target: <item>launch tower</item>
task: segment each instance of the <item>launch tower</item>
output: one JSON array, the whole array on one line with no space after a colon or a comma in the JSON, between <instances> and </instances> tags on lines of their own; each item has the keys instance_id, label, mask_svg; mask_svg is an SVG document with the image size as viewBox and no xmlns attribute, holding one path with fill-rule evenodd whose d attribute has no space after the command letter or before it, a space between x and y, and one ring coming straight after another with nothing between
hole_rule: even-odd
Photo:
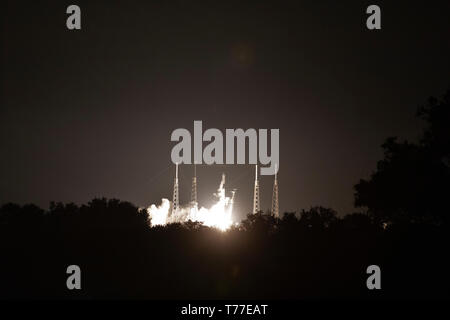
<instances>
[{"instance_id":1,"label":"launch tower","mask_svg":"<svg viewBox=\"0 0 450 320\"><path fill-rule=\"evenodd\" d=\"M275 170L275 174L273 187L272 206L272 214L275 218L279 218L279 209L278 194L278 190L277 171L277 166L276 164Z\"/></svg>"},{"instance_id":2,"label":"launch tower","mask_svg":"<svg viewBox=\"0 0 450 320\"><path fill-rule=\"evenodd\" d=\"M172 214L174 214L178 211L179 207L179 193L178 174L178 163L176 163L176 173L174 183L173 195L172 210Z\"/></svg>"},{"instance_id":3,"label":"launch tower","mask_svg":"<svg viewBox=\"0 0 450 320\"><path fill-rule=\"evenodd\" d=\"M255 180L254 189L253 208L253 214L255 214L259 212L260 208L259 189L258 172L258 167L256 164L255 169Z\"/></svg>"}]
</instances>

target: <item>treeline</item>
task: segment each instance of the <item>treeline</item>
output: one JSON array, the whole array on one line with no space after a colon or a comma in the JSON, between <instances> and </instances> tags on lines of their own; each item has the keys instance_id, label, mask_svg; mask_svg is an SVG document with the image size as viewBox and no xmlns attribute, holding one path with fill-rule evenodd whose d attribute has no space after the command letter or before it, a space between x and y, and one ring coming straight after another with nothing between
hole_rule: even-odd
<instances>
[{"instance_id":1,"label":"treeline","mask_svg":"<svg viewBox=\"0 0 450 320\"><path fill-rule=\"evenodd\" d=\"M0 208L0 298L180 298L347 298L433 298L449 298L450 279L447 275L450 265L448 260L450 193L450 91L440 100L431 98L427 104L419 109L418 116L426 121L426 126L418 142L399 142L394 138L388 138L383 146L384 156L371 176L355 185L355 205L359 212L339 217L333 209L318 207L284 214L280 220L263 213L247 216L240 225L223 232L192 222L149 228L148 214L130 203L118 200L96 199L84 205L52 203L47 211L33 205L4 204ZM79 265L82 271L82 290L69 291L66 286L68 265ZM367 267L375 264L381 267L381 290L369 291L366 285Z\"/></svg>"},{"instance_id":2,"label":"treeline","mask_svg":"<svg viewBox=\"0 0 450 320\"><path fill-rule=\"evenodd\" d=\"M430 224L394 224L383 227L367 214L357 213L338 218L332 209L317 207L297 213L285 213L281 220L267 214L248 215L239 226L224 232L193 222L149 228L146 213L129 203L116 200L96 199L80 207L73 204L53 204L47 212L32 205L20 206L9 204L1 207L0 240L1 263L0 270L2 284L0 294L1 298L74 299L135 298L140 299L183 298L267 298L364 298L449 297L447 271L450 266L447 258L449 234L446 227ZM82 290L69 291L66 286L66 270L69 265L79 265L82 271ZM382 273L382 291L369 291L366 286L367 267L374 264L380 266Z\"/></svg>"},{"instance_id":3,"label":"treeline","mask_svg":"<svg viewBox=\"0 0 450 320\"><path fill-rule=\"evenodd\" d=\"M384 153L384 158L377 163L377 167L368 180L362 179L355 187L355 205L366 209L368 214L379 223L420 223L441 225L449 223L450 205L450 149L450 89L440 100L431 97L425 105L418 108L417 115L425 123L424 128L417 142L400 141L395 137L389 137L382 146Z\"/></svg>"}]
</instances>

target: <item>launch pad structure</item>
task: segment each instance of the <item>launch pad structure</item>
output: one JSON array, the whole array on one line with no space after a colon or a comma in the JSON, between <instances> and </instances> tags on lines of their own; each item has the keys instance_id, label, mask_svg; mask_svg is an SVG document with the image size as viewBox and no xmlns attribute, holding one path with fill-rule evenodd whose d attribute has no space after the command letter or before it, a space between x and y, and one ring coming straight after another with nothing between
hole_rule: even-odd
<instances>
[{"instance_id":1,"label":"launch pad structure","mask_svg":"<svg viewBox=\"0 0 450 320\"><path fill-rule=\"evenodd\" d=\"M277 174L278 168L276 167L274 178L272 197L271 214L276 218L280 218L279 209L278 184L278 178ZM174 183L173 190L173 194L171 206L171 213L176 214L180 207L179 198L179 190L178 169L179 163L176 163ZM258 165L255 165L255 176L253 198L253 208L252 213L256 214L260 212L260 189L258 175ZM197 177L197 171L195 163L194 165L194 174L192 179L191 192L191 196L190 207L198 210L197 185L198 182ZM232 202L234 199L236 189L232 190ZM225 181L225 176L223 173L221 186Z\"/></svg>"}]
</instances>

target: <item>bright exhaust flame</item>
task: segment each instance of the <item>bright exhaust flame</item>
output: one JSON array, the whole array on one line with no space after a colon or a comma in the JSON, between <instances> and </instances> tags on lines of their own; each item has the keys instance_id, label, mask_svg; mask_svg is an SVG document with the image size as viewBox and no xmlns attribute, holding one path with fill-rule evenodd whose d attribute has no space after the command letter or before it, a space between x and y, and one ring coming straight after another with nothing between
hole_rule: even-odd
<instances>
[{"instance_id":1,"label":"bright exhaust flame","mask_svg":"<svg viewBox=\"0 0 450 320\"><path fill-rule=\"evenodd\" d=\"M227 230L233 223L232 218L234 191L232 197L227 197L224 186L225 182L225 175L223 175L218 191L213 195L219 200L209 209L202 207L199 210L197 204L185 207L181 207L175 212L171 212L171 204L169 200L164 198L159 206L153 204L146 209L151 220L152 226L161 225L165 225L171 223L182 223L190 220L194 222L201 222L206 226L218 228L223 231Z\"/></svg>"}]
</instances>

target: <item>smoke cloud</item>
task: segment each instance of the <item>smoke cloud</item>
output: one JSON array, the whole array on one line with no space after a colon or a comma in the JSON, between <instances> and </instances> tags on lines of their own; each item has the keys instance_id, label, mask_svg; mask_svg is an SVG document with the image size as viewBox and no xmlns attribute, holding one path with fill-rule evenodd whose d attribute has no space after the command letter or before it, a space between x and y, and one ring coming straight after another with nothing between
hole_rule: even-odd
<instances>
[{"instance_id":1,"label":"smoke cloud","mask_svg":"<svg viewBox=\"0 0 450 320\"><path fill-rule=\"evenodd\" d=\"M225 182L225 175L223 175L220 185L214 196L217 200L210 208L198 208L198 204L194 203L187 206L180 206L180 208L173 212L171 203L168 199L163 198L159 206L153 204L147 208L147 212L151 221L151 226L162 225L166 225L172 223L181 223L190 221L203 223L204 226L215 227L221 230L226 230L233 224L232 215L234 196L234 190L231 197L226 197L226 191L224 186Z\"/></svg>"}]
</instances>

